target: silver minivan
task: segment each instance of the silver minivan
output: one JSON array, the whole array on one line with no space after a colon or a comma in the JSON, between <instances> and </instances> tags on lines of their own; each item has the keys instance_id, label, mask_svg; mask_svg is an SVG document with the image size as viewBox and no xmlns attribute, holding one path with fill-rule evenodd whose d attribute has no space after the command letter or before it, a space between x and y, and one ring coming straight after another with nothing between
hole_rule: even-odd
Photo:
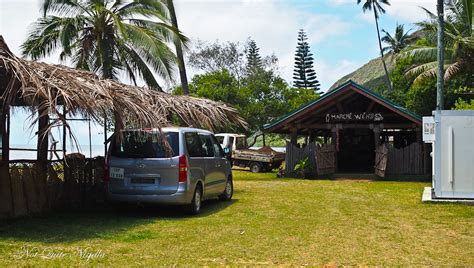
<instances>
[{"instance_id":1,"label":"silver minivan","mask_svg":"<svg viewBox=\"0 0 474 268\"><path fill-rule=\"evenodd\" d=\"M200 212L202 200L216 198L223 200L231 200L233 193L233 186L231 164L227 157L228 152L224 152L214 135L210 132L202 129L173 127L173 128L132 130L121 131L121 136L113 138L106 161L106 176L108 197L111 202L118 203L147 203L185 205L191 213L196 214Z\"/></svg>"}]
</instances>

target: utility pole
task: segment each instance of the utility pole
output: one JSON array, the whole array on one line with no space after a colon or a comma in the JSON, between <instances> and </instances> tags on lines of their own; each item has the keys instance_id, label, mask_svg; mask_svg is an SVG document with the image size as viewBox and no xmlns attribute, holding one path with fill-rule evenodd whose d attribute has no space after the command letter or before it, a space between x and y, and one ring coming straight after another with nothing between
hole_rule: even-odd
<instances>
[{"instance_id":1,"label":"utility pole","mask_svg":"<svg viewBox=\"0 0 474 268\"><path fill-rule=\"evenodd\" d=\"M442 110L444 107L443 103L444 81L444 4L443 0L437 0L437 12L438 20L437 43L437 59L438 63L437 82L437 95L436 110Z\"/></svg>"}]
</instances>

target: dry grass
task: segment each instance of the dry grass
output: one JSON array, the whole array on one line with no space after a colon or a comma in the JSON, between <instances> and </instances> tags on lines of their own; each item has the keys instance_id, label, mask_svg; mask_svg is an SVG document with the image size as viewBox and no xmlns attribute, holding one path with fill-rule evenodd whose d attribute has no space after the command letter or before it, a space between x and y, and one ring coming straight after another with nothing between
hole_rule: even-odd
<instances>
[{"instance_id":1,"label":"dry grass","mask_svg":"<svg viewBox=\"0 0 474 268\"><path fill-rule=\"evenodd\" d=\"M18 220L0 225L0 262L2 266L21 265L67 265L92 264L122 266L127 265L154 265L191 264L212 265L378 265L393 266L422 265L474 266L474 207L460 204L424 204L420 201L423 188L428 183L412 182L348 181L277 179L274 173L254 174L244 171L234 171L236 192L234 200L230 203L206 202L202 216L188 217L175 208L162 209L150 208L116 212L107 209L91 212L54 214L38 218ZM89 260L80 257L79 249L104 253ZM24 253L26 249L42 252L43 255L26 257ZM51 259L43 258L47 252L66 254Z\"/></svg>"},{"instance_id":2,"label":"dry grass","mask_svg":"<svg viewBox=\"0 0 474 268\"><path fill-rule=\"evenodd\" d=\"M60 123L68 125L63 116L62 105L66 105L69 115L81 114L101 122L105 114L112 115L118 126L123 127L125 123L132 124L136 127L154 127L159 128L171 124L169 120L175 116L182 120L188 126L208 128L212 130L219 126L227 125L246 126L245 122L238 114L235 109L222 103L203 99L181 96L175 96L151 89L122 84L113 80L101 79L93 73L70 68L65 66L49 64L21 59L12 54L2 37L0 35L0 88L5 91L0 91L1 100L5 106L21 106L28 107L33 111L42 111L42 115L54 115Z\"/></svg>"}]
</instances>

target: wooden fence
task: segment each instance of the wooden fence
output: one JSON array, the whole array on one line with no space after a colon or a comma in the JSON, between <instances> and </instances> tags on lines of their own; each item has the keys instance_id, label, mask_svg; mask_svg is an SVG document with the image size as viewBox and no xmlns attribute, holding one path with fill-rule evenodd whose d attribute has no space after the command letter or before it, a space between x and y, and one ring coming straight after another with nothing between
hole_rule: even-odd
<instances>
[{"instance_id":1,"label":"wooden fence","mask_svg":"<svg viewBox=\"0 0 474 268\"><path fill-rule=\"evenodd\" d=\"M103 182L104 166L104 157L99 157L91 159L87 159L82 155L78 154L66 155L66 164L62 161L51 161L48 167L47 182L41 182L36 175L36 167L33 161L14 162L10 164L8 178L10 182L11 199L7 198L0 198L2 202L11 202L11 211L8 213L3 213L0 217L17 217L37 214L52 210L77 209L89 207L105 201L105 194Z\"/></svg>"},{"instance_id":2,"label":"wooden fence","mask_svg":"<svg viewBox=\"0 0 474 268\"><path fill-rule=\"evenodd\" d=\"M295 176L294 168L298 162L307 158L311 167L316 167L316 151L317 145L314 143L310 143L303 148L301 148L290 143L287 143L286 149L285 168L285 176Z\"/></svg>"},{"instance_id":3,"label":"wooden fence","mask_svg":"<svg viewBox=\"0 0 474 268\"><path fill-rule=\"evenodd\" d=\"M399 149L393 148L389 148L387 155L386 174L397 175L424 175L428 170L426 166L427 164L425 151L422 144L418 143L413 143L405 147Z\"/></svg>"}]
</instances>

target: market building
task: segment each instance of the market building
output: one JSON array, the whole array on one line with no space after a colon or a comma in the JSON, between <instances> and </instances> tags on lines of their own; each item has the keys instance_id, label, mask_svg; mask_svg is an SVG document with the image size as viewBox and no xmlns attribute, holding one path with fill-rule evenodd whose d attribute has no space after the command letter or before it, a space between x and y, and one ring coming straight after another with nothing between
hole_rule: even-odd
<instances>
[{"instance_id":1,"label":"market building","mask_svg":"<svg viewBox=\"0 0 474 268\"><path fill-rule=\"evenodd\" d=\"M348 81L339 87L323 95L318 99L264 126L264 131L268 133L288 134L291 138L287 146L286 173L291 174L296 163L304 157L309 157L315 167L319 176L333 173L374 173L383 177L386 173L392 175L418 175L429 174L429 162L421 137L422 120L420 116L388 100L376 93L352 81ZM297 144L298 137L305 137L305 144Z\"/></svg>"}]
</instances>

